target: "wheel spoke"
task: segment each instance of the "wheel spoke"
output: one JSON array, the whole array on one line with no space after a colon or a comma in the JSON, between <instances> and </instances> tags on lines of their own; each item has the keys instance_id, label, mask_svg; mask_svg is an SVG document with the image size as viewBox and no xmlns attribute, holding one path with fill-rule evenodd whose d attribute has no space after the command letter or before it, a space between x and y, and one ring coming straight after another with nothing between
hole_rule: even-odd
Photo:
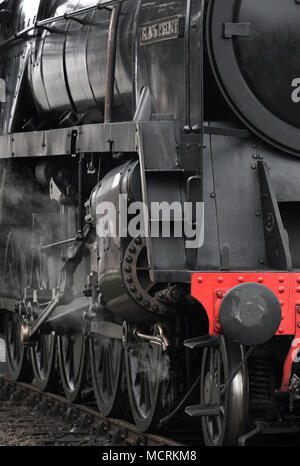
<instances>
[{"instance_id":1,"label":"wheel spoke","mask_svg":"<svg viewBox=\"0 0 300 466\"><path fill-rule=\"evenodd\" d=\"M162 404L161 389L162 385L169 381L169 369L166 363L165 357L158 346L147 343L138 343L134 342L134 350L126 348L126 364L128 388L131 408L135 422L141 430L147 430L154 426L157 420L163 416L165 411Z\"/></svg>"},{"instance_id":2,"label":"wheel spoke","mask_svg":"<svg viewBox=\"0 0 300 466\"><path fill-rule=\"evenodd\" d=\"M57 376L55 368L55 364L56 344L55 346L56 339L55 334L46 335L40 334L37 341L35 345L31 350L31 359L34 375L36 385L40 390L45 391L55 391L57 386Z\"/></svg>"},{"instance_id":3,"label":"wheel spoke","mask_svg":"<svg viewBox=\"0 0 300 466\"><path fill-rule=\"evenodd\" d=\"M106 416L111 416L122 417L121 413L124 409L123 395L121 389L122 361L123 347L120 341L111 339L108 337L93 337L90 342L90 356L92 373L93 385L99 410L101 412Z\"/></svg>"},{"instance_id":4,"label":"wheel spoke","mask_svg":"<svg viewBox=\"0 0 300 466\"><path fill-rule=\"evenodd\" d=\"M248 407L247 401L248 381L246 372L243 372L240 385L233 383L230 385L225 393L221 396L221 390L226 383L228 377L240 362L243 354L242 348L238 345L226 340L225 337L220 337L220 347L204 351L201 378L201 403L210 403L220 405L220 415L213 417L206 417L202 418L202 422L204 438L207 445L233 445L243 433L243 423Z\"/></svg>"},{"instance_id":5,"label":"wheel spoke","mask_svg":"<svg viewBox=\"0 0 300 466\"><path fill-rule=\"evenodd\" d=\"M85 355L86 351L86 339L81 335L65 335L58 337L58 347L60 371L63 388L67 399L72 402L79 402L81 397L81 393L86 383L86 359Z\"/></svg>"}]
</instances>

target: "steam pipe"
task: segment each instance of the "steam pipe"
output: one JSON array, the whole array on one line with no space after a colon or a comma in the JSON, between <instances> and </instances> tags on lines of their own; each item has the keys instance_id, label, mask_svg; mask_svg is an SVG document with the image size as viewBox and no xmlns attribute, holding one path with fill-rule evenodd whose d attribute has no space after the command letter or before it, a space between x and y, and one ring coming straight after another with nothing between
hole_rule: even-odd
<instances>
[{"instance_id":1,"label":"steam pipe","mask_svg":"<svg viewBox=\"0 0 300 466\"><path fill-rule=\"evenodd\" d=\"M156 328L159 333L159 336L147 335L140 332L136 329L134 330L133 334L138 338L147 342L161 346L165 352L170 345L170 343L167 337L166 337L160 324L156 324Z\"/></svg>"},{"instance_id":2,"label":"steam pipe","mask_svg":"<svg viewBox=\"0 0 300 466\"><path fill-rule=\"evenodd\" d=\"M114 95L115 75L116 59L117 41L118 27L122 4L120 3L114 7L112 11L111 19L109 28L108 43L107 63L106 78L105 106L104 123L112 123L112 116Z\"/></svg>"},{"instance_id":3,"label":"steam pipe","mask_svg":"<svg viewBox=\"0 0 300 466\"><path fill-rule=\"evenodd\" d=\"M190 36L191 16L192 0L187 0L186 12L185 35L185 85L186 107L186 115L185 128L185 132L188 133L192 132L191 125L191 94L190 87L191 83L190 74L191 73L190 66Z\"/></svg>"},{"instance_id":4,"label":"steam pipe","mask_svg":"<svg viewBox=\"0 0 300 466\"><path fill-rule=\"evenodd\" d=\"M78 166L78 228L77 239L82 239L82 235L83 215L83 169L84 155L80 153L79 157Z\"/></svg>"}]
</instances>

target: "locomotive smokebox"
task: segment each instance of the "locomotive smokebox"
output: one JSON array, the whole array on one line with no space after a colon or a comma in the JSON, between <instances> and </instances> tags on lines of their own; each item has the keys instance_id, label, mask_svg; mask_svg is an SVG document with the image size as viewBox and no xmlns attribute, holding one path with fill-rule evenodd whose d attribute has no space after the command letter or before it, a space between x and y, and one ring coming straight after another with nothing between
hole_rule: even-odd
<instances>
[{"instance_id":1,"label":"locomotive smokebox","mask_svg":"<svg viewBox=\"0 0 300 466\"><path fill-rule=\"evenodd\" d=\"M220 307L220 322L225 335L234 341L247 346L252 345L262 344L266 342L275 334L278 329L282 319L282 312L280 303L276 295L268 287L255 283L245 283L234 288L227 293Z\"/></svg>"}]
</instances>

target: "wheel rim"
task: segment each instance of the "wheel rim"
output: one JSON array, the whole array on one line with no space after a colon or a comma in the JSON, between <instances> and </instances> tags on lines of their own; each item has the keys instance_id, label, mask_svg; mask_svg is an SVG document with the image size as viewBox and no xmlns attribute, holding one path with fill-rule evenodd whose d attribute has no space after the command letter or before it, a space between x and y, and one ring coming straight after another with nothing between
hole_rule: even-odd
<instances>
[{"instance_id":1,"label":"wheel rim","mask_svg":"<svg viewBox=\"0 0 300 466\"><path fill-rule=\"evenodd\" d=\"M55 367L56 345L56 338L54 333L48 335L40 334L35 344L31 349L31 360L33 369L34 377L34 381L35 385L43 391L52 391L56 388L57 384L57 376Z\"/></svg>"},{"instance_id":2,"label":"wheel rim","mask_svg":"<svg viewBox=\"0 0 300 466\"><path fill-rule=\"evenodd\" d=\"M165 414L166 402L166 398L164 399L163 393L166 394L167 390L165 390L169 383L170 375L170 364L169 357L163 353L159 346L146 343L137 343L126 348L126 367L128 391L131 409L134 420L136 424L142 431L146 431L155 427L158 422Z\"/></svg>"},{"instance_id":3,"label":"wheel rim","mask_svg":"<svg viewBox=\"0 0 300 466\"><path fill-rule=\"evenodd\" d=\"M121 340L113 339L106 337L93 337L90 341L90 356L92 376L94 391L99 411L106 416L121 416L124 409L124 401L123 394L121 390L121 384L123 368L123 346Z\"/></svg>"},{"instance_id":4,"label":"wheel rim","mask_svg":"<svg viewBox=\"0 0 300 466\"><path fill-rule=\"evenodd\" d=\"M8 371L11 378L15 380L27 382L31 382L33 377L31 367L28 358L27 351L21 340L21 319L19 315L11 312L7 312L4 318L4 334L6 345L6 356Z\"/></svg>"},{"instance_id":5,"label":"wheel rim","mask_svg":"<svg viewBox=\"0 0 300 466\"><path fill-rule=\"evenodd\" d=\"M85 386L86 380L86 366L87 362L86 353L86 338L81 335L65 335L61 336L58 336L58 350L60 373L62 383L65 395L69 401L74 402L80 401L81 397L81 393Z\"/></svg>"},{"instance_id":6,"label":"wheel rim","mask_svg":"<svg viewBox=\"0 0 300 466\"><path fill-rule=\"evenodd\" d=\"M210 405L220 405L220 416L206 416L202 418L203 435L206 444L210 446L233 445L237 443L239 437L244 433L245 425L247 421L248 405L248 371L245 365L235 377L225 394L220 395L220 391L224 386L233 371L239 363L244 355L244 351L242 347L231 342L227 342L222 336L220 339L220 347L207 349L204 352L203 357L201 377L201 404Z\"/></svg>"}]
</instances>

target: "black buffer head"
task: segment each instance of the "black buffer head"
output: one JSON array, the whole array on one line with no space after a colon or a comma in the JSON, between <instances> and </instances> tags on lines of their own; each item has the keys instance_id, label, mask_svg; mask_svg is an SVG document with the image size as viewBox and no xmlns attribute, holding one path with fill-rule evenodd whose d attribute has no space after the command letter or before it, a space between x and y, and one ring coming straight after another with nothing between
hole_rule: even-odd
<instances>
[{"instance_id":1,"label":"black buffer head","mask_svg":"<svg viewBox=\"0 0 300 466\"><path fill-rule=\"evenodd\" d=\"M281 305L276 295L266 286L254 283L245 283L235 287L226 294L220 306L220 321L224 334L229 338L234 341L247 346L262 344L268 341L277 331L280 325L282 318L282 314Z\"/></svg>"}]
</instances>

